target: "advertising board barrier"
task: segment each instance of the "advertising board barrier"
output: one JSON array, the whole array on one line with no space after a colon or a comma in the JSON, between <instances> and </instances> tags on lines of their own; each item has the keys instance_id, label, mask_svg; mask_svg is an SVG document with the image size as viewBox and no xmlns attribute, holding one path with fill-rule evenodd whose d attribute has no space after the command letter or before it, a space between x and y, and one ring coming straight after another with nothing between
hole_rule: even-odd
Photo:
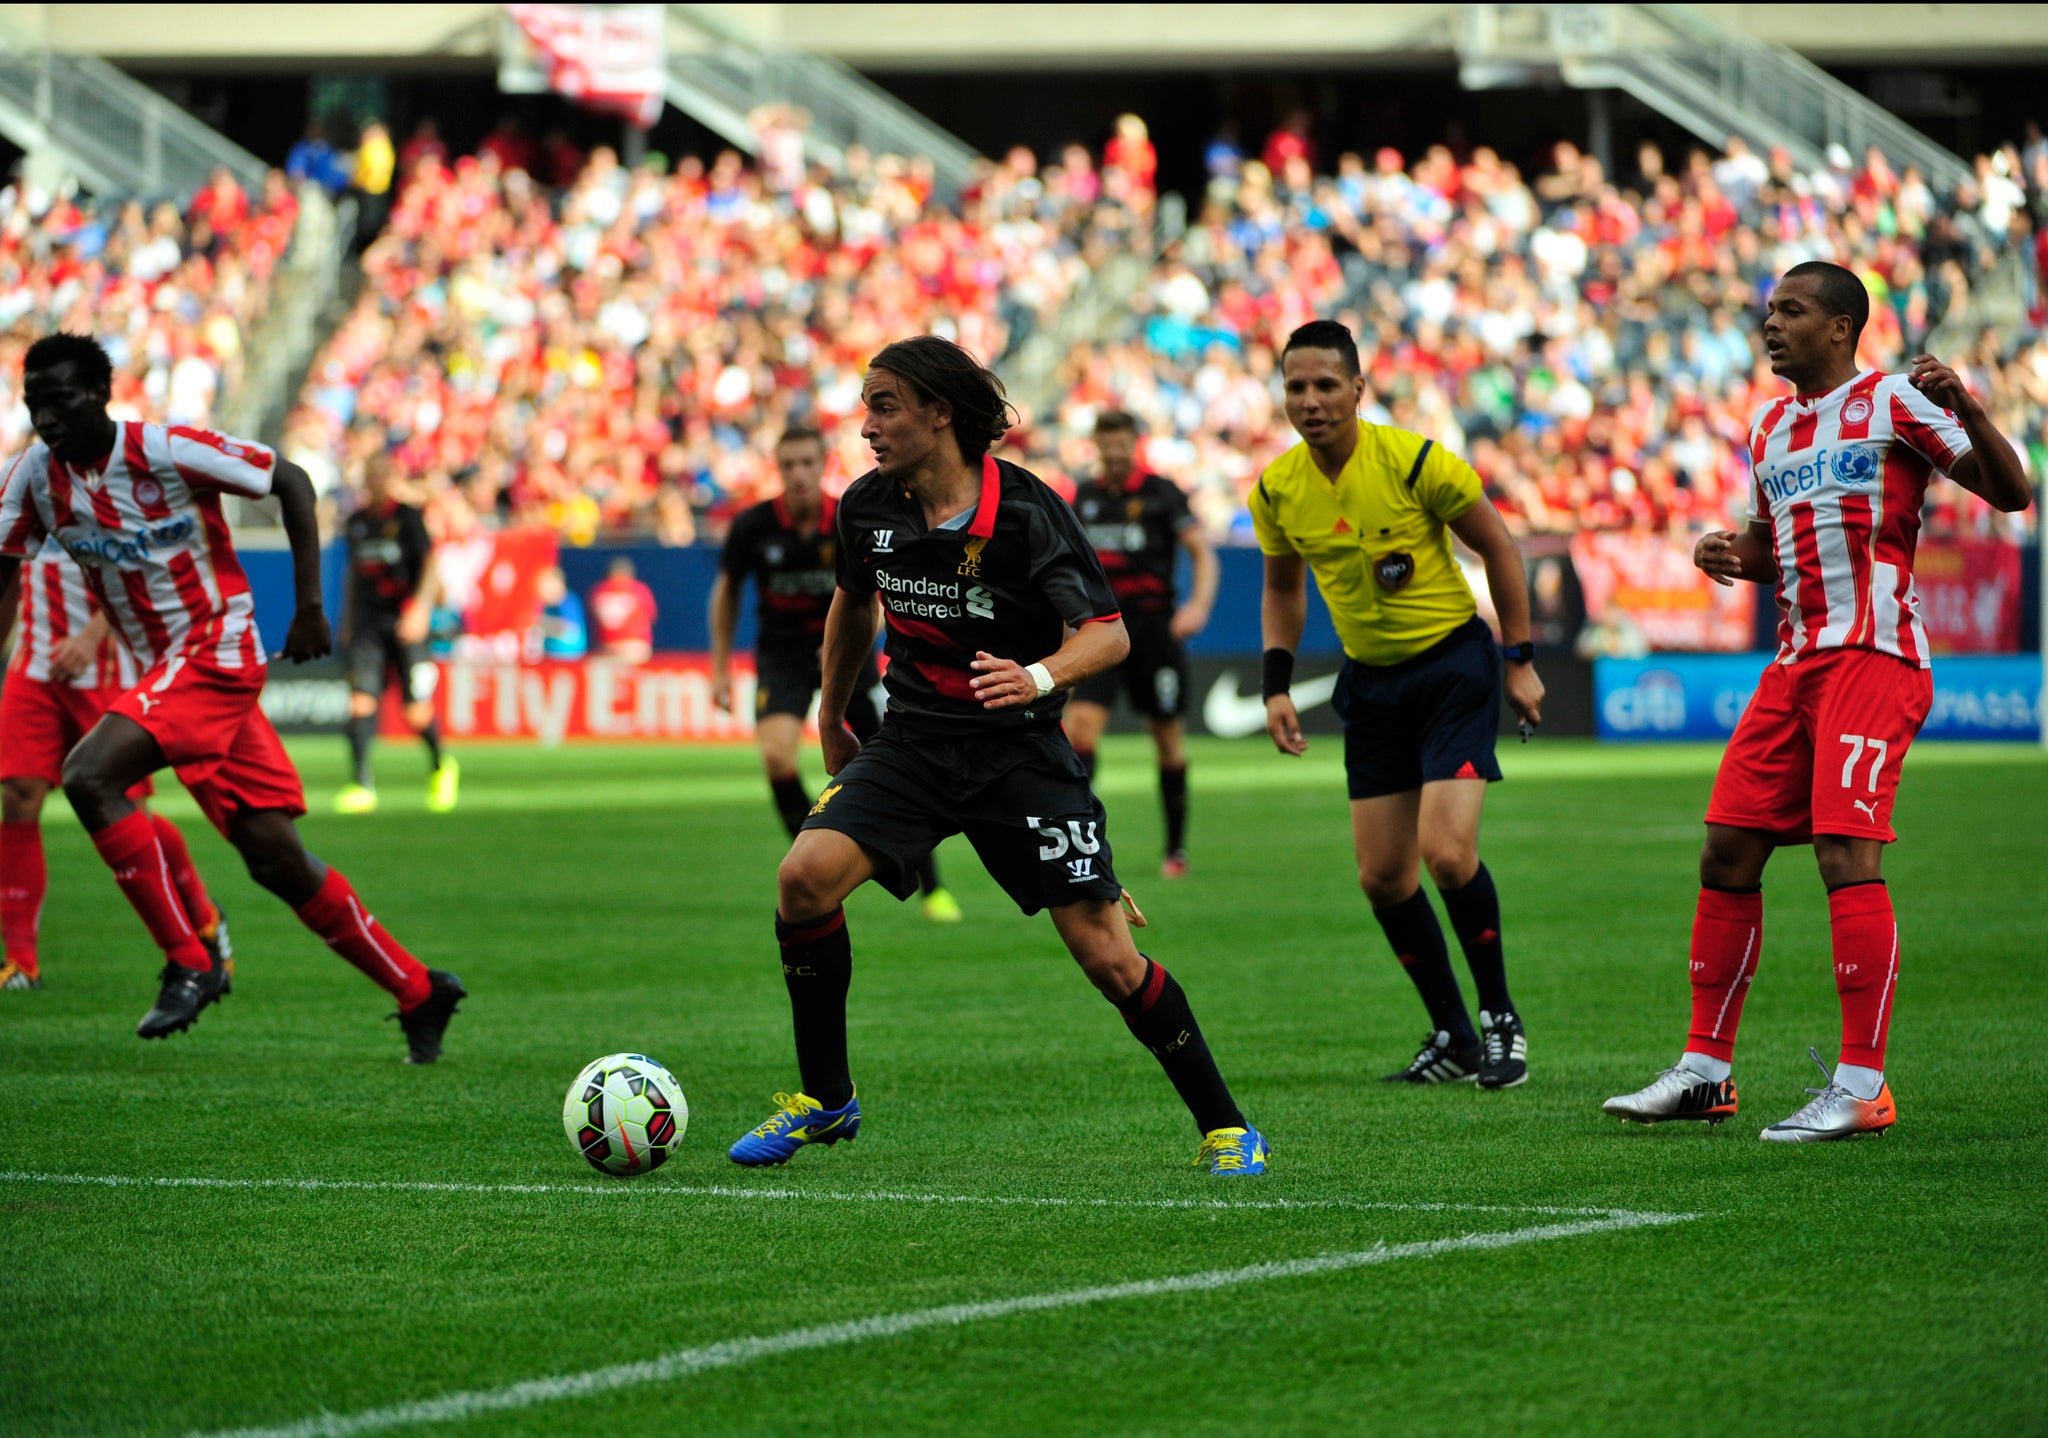
<instances>
[{"instance_id":1,"label":"advertising board barrier","mask_svg":"<svg viewBox=\"0 0 2048 1438\"><path fill-rule=\"evenodd\" d=\"M1756 600L1749 585L1720 586L1692 564L1692 540L1657 535L1587 532L1572 537L1570 551L1588 619L1606 625L1632 627L1651 650L1741 651L1752 644Z\"/></svg>"},{"instance_id":2,"label":"advertising board barrier","mask_svg":"<svg viewBox=\"0 0 2048 1438\"><path fill-rule=\"evenodd\" d=\"M1918 545L1913 567L1920 614L1935 654L2010 654L2021 646L2023 570L2021 548L2008 543L1929 540Z\"/></svg>"},{"instance_id":3,"label":"advertising board barrier","mask_svg":"<svg viewBox=\"0 0 2048 1438\"><path fill-rule=\"evenodd\" d=\"M1725 740L1732 732L1772 654L1736 655L1662 654L1643 659L1598 659L1593 668L1595 731L1601 739L1634 741ZM2042 669L2040 654L1939 656L1933 661L1934 703L1919 737L1928 739L2039 741Z\"/></svg>"}]
</instances>

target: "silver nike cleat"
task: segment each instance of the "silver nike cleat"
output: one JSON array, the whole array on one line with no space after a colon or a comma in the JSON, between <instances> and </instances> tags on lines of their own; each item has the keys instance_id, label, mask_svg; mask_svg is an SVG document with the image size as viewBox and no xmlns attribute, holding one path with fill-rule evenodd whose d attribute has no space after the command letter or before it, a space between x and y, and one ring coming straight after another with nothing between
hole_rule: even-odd
<instances>
[{"instance_id":1,"label":"silver nike cleat","mask_svg":"<svg viewBox=\"0 0 2048 1438\"><path fill-rule=\"evenodd\" d=\"M1825 1088L1806 1090L1813 1098L1794 1115L1761 1131L1760 1139L1773 1142L1809 1142L1839 1140L1866 1134L1881 1135L1897 1120L1896 1106L1887 1082L1874 1100L1862 1100L1838 1083L1813 1048L1808 1051L1827 1082Z\"/></svg>"},{"instance_id":2,"label":"silver nike cleat","mask_svg":"<svg viewBox=\"0 0 2048 1438\"><path fill-rule=\"evenodd\" d=\"M1626 1121L1651 1124L1672 1120L1698 1120L1716 1126L1737 1112L1737 1091L1732 1079L1716 1082L1696 1073L1680 1064L1662 1072L1651 1084L1634 1093L1614 1096L1603 1103L1603 1111Z\"/></svg>"}]
</instances>

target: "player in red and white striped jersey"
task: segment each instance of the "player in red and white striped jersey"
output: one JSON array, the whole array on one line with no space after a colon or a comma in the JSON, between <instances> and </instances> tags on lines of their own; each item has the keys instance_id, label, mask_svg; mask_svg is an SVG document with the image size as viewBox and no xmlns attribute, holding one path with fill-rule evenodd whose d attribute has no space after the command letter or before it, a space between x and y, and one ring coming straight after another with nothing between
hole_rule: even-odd
<instances>
[{"instance_id":1,"label":"player in red and white striped jersey","mask_svg":"<svg viewBox=\"0 0 2048 1438\"><path fill-rule=\"evenodd\" d=\"M23 397L40 440L13 463L0 490L0 605L12 594L22 560L54 543L80 562L93 595L145 672L68 755L62 770L67 797L166 958L157 1002L137 1028L145 1039L183 1030L225 990L225 966L208 956L174 895L158 836L127 794L154 771L171 766L218 829L237 848L257 882L292 905L304 924L396 998L413 1062L432 1062L463 989L455 976L423 967L371 917L344 876L305 851L293 821L306 810L298 775L259 705L266 665L250 592L221 509L221 493L278 499L293 558L297 608L285 640L284 657L300 662L328 653L332 642L321 604L319 539L312 486L304 472L264 447L203 431L115 421L107 414L112 368L101 346L86 336L58 334L36 341L24 357Z\"/></svg>"},{"instance_id":2,"label":"player in red and white striped jersey","mask_svg":"<svg viewBox=\"0 0 2048 1438\"><path fill-rule=\"evenodd\" d=\"M1912 567L1923 496L1931 476L1941 471L2004 512L2024 510L2032 497L2017 455L1951 369L1923 354L1904 377L1859 369L1854 355L1870 304L1860 279L1839 265L1810 261L1788 271L1772 294L1763 334L1771 366L1796 392L1762 407L1751 430L1752 501L1747 532L1708 533L1696 545L1695 564L1719 582L1775 582L1781 617L1779 654L1764 674L1725 751L1710 802L1691 952L1693 1024L1681 1061L1645 1089L1607 1100L1607 1112L1643 1122L1692 1117L1717 1122L1737 1109L1731 1067L1736 1028L1762 945L1762 873L1775 846L1811 841L1829 895L1834 969L1843 1022L1839 1062L1811 1103L1760 1135L1775 1142L1835 1139L1888 1128L1897 1112L1882 1069L1900 953L1898 932L1881 867L1902 760L1932 704L1928 641L1918 616Z\"/></svg>"},{"instance_id":3,"label":"player in red and white striped jersey","mask_svg":"<svg viewBox=\"0 0 2048 1438\"><path fill-rule=\"evenodd\" d=\"M6 959L0 966L0 992L40 988L39 921L47 890L47 869L41 840L40 815L49 789L60 781L64 759L113 701L141 677L132 655L111 636L107 620L90 598L83 572L60 547L50 545L25 567L19 598L19 634L0 697L0 943ZM187 920L208 952L231 971L231 953L225 923L192 862L182 834L163 815L150 816ZM139 802L152 791L146 779L130 795ZM0 636L11 626L12 616L0 610Z\"/></svg>"}]
</instances>

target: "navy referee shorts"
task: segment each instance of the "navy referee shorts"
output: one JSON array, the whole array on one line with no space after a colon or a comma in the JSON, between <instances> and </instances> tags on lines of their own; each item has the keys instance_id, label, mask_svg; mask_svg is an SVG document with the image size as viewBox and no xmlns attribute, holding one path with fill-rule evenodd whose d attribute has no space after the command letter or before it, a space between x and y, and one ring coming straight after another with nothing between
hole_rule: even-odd
<instances>
[{"instance_id":1,"label":"navy referee shorts","mask_svg":"<svg viewBox=\"0 0 2048 1438\"><path fill-rule=\"evenodd\" d=\"M1345 760L1349 798L1358 800L1415 790L1428 782L1461 778L1499 781L1495 744L1503 693L1502 660L1490 627L1477 615L1423 652L1396 664L1376 666L1345 659L1332 704L1345 726Z\"/></svg>"}]
</instances>

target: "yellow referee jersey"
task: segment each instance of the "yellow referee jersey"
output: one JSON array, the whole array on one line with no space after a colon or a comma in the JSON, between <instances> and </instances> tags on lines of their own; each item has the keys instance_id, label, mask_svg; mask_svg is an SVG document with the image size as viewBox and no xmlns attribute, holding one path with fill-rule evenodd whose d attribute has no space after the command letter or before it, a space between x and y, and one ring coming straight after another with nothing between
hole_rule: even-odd
<instances>
[{"instance_id":1,"label":"yellow referee jersey","mask_svg":"<svg viewBox=\"0 0 2048 1438\"><path fill-rule=\"evenodd\" d=\"M1475 599L1454 558L1448 527L1483 497L1480 478L1467 463L1419 434L1359 420L1359 440L1346 467L1333 483L1322 474L1305 443L1296 445L1266 467L1250 498L1250 509L1261 550L1268 555L1298 554L1307 560L1348 656L1364 664L1389 665L1416 655L1470 619L1476 611Z\"/></svg>"}]
</instances>

